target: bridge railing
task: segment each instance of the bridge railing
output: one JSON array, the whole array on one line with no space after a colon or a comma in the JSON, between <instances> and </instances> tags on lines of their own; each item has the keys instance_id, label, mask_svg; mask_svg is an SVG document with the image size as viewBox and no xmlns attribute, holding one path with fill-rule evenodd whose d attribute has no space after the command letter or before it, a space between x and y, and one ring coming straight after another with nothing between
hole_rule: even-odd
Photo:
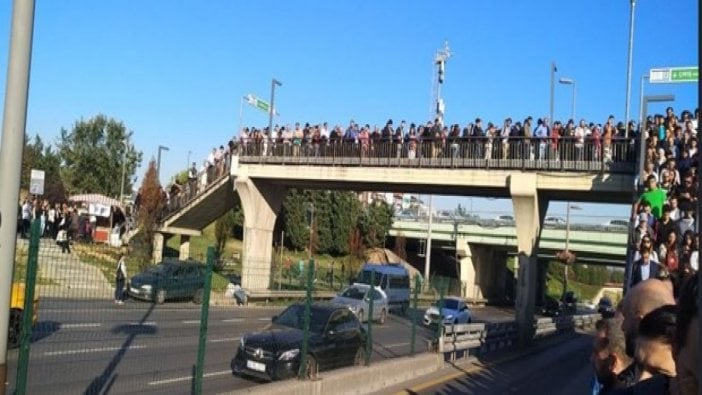
<instances>
[{"instance_id":1,"label":"bridge railing","mask_svg":"<svg viewBox=\"0 0 702 395\"><path fill-rule=\"evenodd\" d=\"M634 173L636 150L632 139L613 139L605 144L599 140L588 140L581 142L568 138L563 138L556 141L549 138L544 139L511 137L507 139L486 137L429 140L428 139L400 141L386 140L336 140L302 141L297 144L289 140L247 140L240 143L238 149L239 163L308 165L395 167L464 168L539 170Z\"/></svg>"}]
</instances>

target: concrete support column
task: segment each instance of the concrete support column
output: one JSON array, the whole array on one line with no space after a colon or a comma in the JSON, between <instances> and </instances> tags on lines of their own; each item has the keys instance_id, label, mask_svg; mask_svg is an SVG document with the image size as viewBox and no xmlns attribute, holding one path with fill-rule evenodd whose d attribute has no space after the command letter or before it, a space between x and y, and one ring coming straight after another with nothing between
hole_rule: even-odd
<instances>
[{"instance_id":1,"label":"concrete support column","mask_svg":"<svg viewBox=\"0 0 702 395\"><path fill-rule=\"evenodd\" d=\"M493 258L491 264L494 269L494 286L492 298L496 301L501 301L505 300L507 269L507 260L508 258L507 251L497 250L493 250Z\"/></svg>"},{"instance_id":2,"label":"concrete support column","mask_svg":"<svg viewBox=\"0 0 702 395\"><path fill-rule=\"evenodd\" d=\"M460 272L459 274L462 287L462 297L478 302L492 298L496 285L497 272L493 266L493 260L494 250L489 246L470 244L463 238L458 238L456 242L457 254L460 266Z\"/></svg>"},{"instance_id":3,"label":"concrete support column","mask_svg":"<svg viewBox=\"0 0 702 395\"><path fill-rule=\"evenodd\" d=\"M254 181L246 177L238 176L234 182L234 188L239 194L244 214L244 236L242 252L242 287L252 290L268 289L270 284L272 257L273 229L286 192L284 187L264 182Z\"/></svg>"},{"instance_id":4,"label":"concrete support column","mask_svg":"<svg viewBox=\"0 0 702 395\"><path fill-rule=\"evenodd\" d=\"M517 236L518 256L517 260L518 272L516 290L516 320L519 327L519 341L522 346L532 341L534 332L534 316L538 266L537 257L541 226L549 203L544 199L540 199L537 192L537 179L536 174L521 173L512 175L509 182L513 205Z\"/></svg>"},{"instance_id":5,"label":"concrete support column","mask_svg":"<svg viewBox=\"0 0 702 395\"><path fill-rule=\"evenodd\" d=\"M537 304L541 305L545 305L546 285L546 277L547 273L548 261L543 259L538 261L537 286L537 292L535 298Z\"/></svg>"},{"instance_id":6,"label":"concrete support column","mask_svg":"<svg viewBox=\"0 0 702 395\"><path fill-rule=\"evenodd\" d=\"M154 263L157 263L161 261L163 257L163 252L164 248L165 240L164 234L159 232L154 233L152 258Z\"/></svg>"},{"instance_id":7,"label":"concrete support column","mask_svg":"<svg viewBox=\"0 0 702 395\"><path fill-rule=\"evenodd\" d=\"M180 235L179 257L179 259L184 260L190 258L190 236L188 235Z\"/></svg>"}]
</instances>

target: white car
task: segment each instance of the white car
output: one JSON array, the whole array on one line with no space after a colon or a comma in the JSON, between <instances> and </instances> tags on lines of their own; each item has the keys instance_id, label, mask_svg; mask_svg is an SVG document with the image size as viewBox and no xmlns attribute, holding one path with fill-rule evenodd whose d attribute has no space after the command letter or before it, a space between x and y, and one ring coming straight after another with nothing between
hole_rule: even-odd
<instances>
[{"instance_id":1,"label":"white car","mask_svg":"<svg viewBox=\"0 0 702 395\"><path fill-rule=\"evenodd\" d=\"M388 298L386 294L381 288L376 286L372 293L370 285L357 283L346 288L330 301L334 303L346 306L355 314L360 322L367 322L370 312L370 302L372 297L373 303L373 315L372 319L376 321L381 325L385 323L389 309L388 302Z\"/></svg>"},{"instance_id":2,"label":"white car","mask_svg":"<svg viewBox=\"0 0 702 395\"><path fill-rule=\"evenodd\" d=\"M549 216L544 219L544 224L557 226L566 224L566 222L563 218L555 216Z\"/></svg>"},{"instance_id":3,"label":"white car","mask_svg":"<svg viewBox=\"0 0 702 395\"><path fill-rule=\"evenodd\" d=\"M438 302L436 302L426 310L423 321L425 326L435 325L441 322L444 324L457 324L472 323L472 313L462 299L457 297L446 297L443 301L441 312L439 310Z\"/></svg>"}]
</instances>

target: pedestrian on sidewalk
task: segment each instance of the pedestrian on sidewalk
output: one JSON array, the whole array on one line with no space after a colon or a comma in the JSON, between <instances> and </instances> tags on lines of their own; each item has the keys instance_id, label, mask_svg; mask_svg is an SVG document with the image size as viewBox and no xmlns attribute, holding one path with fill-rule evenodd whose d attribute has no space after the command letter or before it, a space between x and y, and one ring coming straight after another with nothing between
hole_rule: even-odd
<instances>
[{"instance_id":1,"label":"pedestrian on sidewalk","mask_svg":"<svg viewBox=\"0 0 702 395\"><path fill-rule=\"evenodd\" d=\"M71 253L69 240L68 235L68 222L69 222L66 218L62 218L58 226L58 229L56 237L56 242L61 248L61 252L70 254Z\"/></svg>"},{"instance_id":2,"label":"pedestrian on sidewalk","mask_svg":"<svg viewBox=\"0 0 702 395\"><path fill-rule=\"evenodd\" d=\"M126 265L125 258L124 254L120 254L116 269L115 294L115 303L119 304L123 304L124 294L124 289L127 278L127 270Z\"/></svg>"}]
</instances>

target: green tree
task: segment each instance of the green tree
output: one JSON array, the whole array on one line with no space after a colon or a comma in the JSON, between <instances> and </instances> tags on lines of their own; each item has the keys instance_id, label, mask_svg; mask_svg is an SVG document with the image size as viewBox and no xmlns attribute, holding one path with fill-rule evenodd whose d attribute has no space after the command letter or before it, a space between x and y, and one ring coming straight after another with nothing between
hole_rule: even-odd
<instances>
[{"instance_id":1,"label":"green tree","mask_svg":"<svg viewBox=\"0 0 702 395\"><path fill-rule=\"evenodd\" d=\"M131 180L136 169L141 164L142 153L135 150L128 142L128 135L125 125L120 121L102 115L98 115L86 121L82 119L76 122L71 131L62 128L57 148L59 156L62 162L61 175L67 190L70 194L81 193L99 193L109 196L118 197L122 183L122 169L126 159L125 195L131 193L132 187Z\"/></svg>"},{"instance_id":2,"label":"green tree","mask_svg":"<svg viewBox=\"0 0 702 395\"><path fill-rule=\"evenodd\" d=\"M295 189L291 189L283 202L283 210L285 234L292 247L297 250L303 250L306 248L309 236L309 232L306 213L307 209L307 199L302 192Z\"/></svg>"},{"instance_id":3,"label":"green tree","mask_svg":"<svg viewBox=\"0 0 702 395\"><path fill-rule=\"evenodd\" d=\"M330 191L313 191L311 195L314 208L314 236L313 244L315 244L316 251L320 253L331 253L334 245L333 233L333 208L331 203L332 199Z\"/></svg>"},{"instance_id":4,"label":"green tree","mask_svg":"<svg viewBox=\"0 0 702 395\"><path fill-rule=\"evenodd\" d=\"M383 246L387 234L392 226L393 216L393 211L391 206L385 202L382 201L373 203L366 207L361 216L359 222L359 227L362 234L365 248L379 247Z\"/></svg>"},{"instance_id":5,"label":"green tree","mask_svg":"<svg viewBox=\"0 0 702 395\"><path fill-rule=\"evenodd\" d=\"M335 191L331 193L331 216L331 233L332 245L330 253L334 255L345 255L353 252L351 240L357 229L357 226L361 211L361 205L355 193L350 192Z\"/></svg>"},{"instance_id":6,"label":"green tree","mask_svg":"<svg viewBox=\"0 0 702 395\"><path fill-rule=\"evenodd\" d=\"M50 145L45 146L41 138L37 134L31 143L26 135L23 153L23 157L21 181L21 188L29 190L29 186L32 169L43 170L45 174L43 198L47 199L51 202L62 202L66 200L66 191L60 175L61 161L57 153L53 151Z\"/></svg>"},{"instance_id":7,"label":"green tree","mask_svg":"<svg viewBox=\"0 0 702 395\"><path fill-rule=\"evenodd\" d=\"M224 251L224 249L229 238L232 234L236 219L236 214L233 209L228 211L221 217L216 220L215 225L216 253L218 257L221 257Z\"/></svg>"}]
</instances>

